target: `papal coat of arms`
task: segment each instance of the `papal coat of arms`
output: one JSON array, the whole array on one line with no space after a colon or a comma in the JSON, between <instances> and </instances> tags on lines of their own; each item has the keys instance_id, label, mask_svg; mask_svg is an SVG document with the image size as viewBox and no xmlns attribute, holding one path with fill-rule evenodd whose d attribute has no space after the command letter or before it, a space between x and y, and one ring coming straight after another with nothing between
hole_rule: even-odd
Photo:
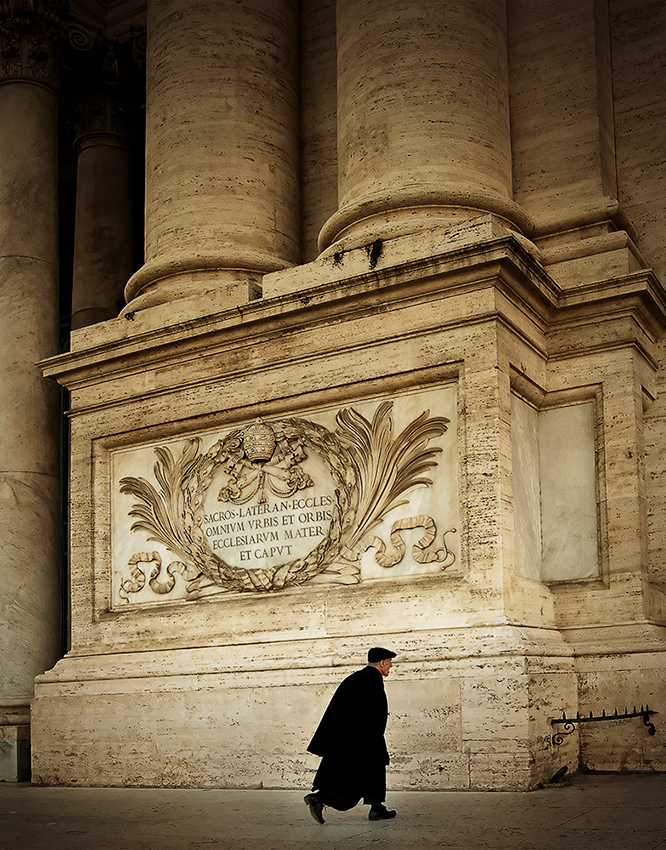
<instances>
[{"instance_id":1,"label":"papal coat of arms","mask_svg":"<svg viewBox=\"0 0 666 850\"><path fill-rule=\"evenodd\" d=\"M230 432L203 453L200 438L187 439L177 456L166 446L155 447L154 484L141 477L123 477L119 490L137 499L128 514L134 519L131 531L142 531L176 557L165 567L158 552L135 552L128 564L130 577L121 582L120 597L127 601L148 583L154 592L164 596L172 591L178 574L186 581L188 599L224 592L273 592L311 582L354 584L360 580L359 558L374 546L376 563L390 569L405 557L404 531L419 531L410 553L417 563L450 567L456 556L447 548L445 536L456 529L439 532L430 515L405 516L392 522L386 541L375 533L388 512L408 503L406 492L433 484L428 472L436 466L440 448L429 444L446 432L450 419L421 413L399 433L394 433L391 401L380 403L370 421L353 408L338 411L334 431L305 418L263 419ZM317 481L306 469L317 459Z\"/></svg>"}]
</instances>

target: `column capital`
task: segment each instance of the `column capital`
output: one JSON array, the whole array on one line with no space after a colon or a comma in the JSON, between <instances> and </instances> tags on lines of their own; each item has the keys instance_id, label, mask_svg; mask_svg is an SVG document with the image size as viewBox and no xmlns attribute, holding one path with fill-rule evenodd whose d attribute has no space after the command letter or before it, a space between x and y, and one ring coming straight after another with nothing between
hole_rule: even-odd
<instances>
[{"instance_id":1,"label":"column capital","mask_svg":"<svg viewBox=\"0 0 666 850\"><path fill-rule=\"evenodd\" d=\"M6 0L0 3L0 83L16 80L24 80L41 84L56 91L57 85L57 59L56 44L62 33L62 24L68 12L68 3L64 0Z\"/></svg>"},{"instance_id":2,"label":"column capital","mask_svg":"<svg viewBox=\"0 0 666 850\"><path fill-rule=\"evenodd\" d=\"M71 101L68 105L68 115L77 152L99 139L112 144L128 144L135 134L137 116L143 103L144 86L142 80L144 70L137 45L140 41L140 34L122 42L98 33L87 40L83 39L84 32L70 33L66 67ZM76 40L71 35L79 35Z\"/></svg>"}]
</instances>

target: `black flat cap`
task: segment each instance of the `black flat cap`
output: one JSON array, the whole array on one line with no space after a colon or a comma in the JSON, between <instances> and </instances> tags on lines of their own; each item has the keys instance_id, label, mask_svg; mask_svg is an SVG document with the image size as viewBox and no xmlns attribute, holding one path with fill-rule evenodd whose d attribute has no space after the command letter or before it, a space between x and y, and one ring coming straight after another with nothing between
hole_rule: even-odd
<instances>
[{"instance_id":1,"label":"black flat cap","mask_svg":"<svg viewBox=\"0 0 666 850\"><path fill-rule=\"evenodd\" d=\"M396 657L396 653L384 648L378 647L373 647L368 652L368 663L373 664L378 663L387 658L392 658Z\"/></svg>"}]
</instances>

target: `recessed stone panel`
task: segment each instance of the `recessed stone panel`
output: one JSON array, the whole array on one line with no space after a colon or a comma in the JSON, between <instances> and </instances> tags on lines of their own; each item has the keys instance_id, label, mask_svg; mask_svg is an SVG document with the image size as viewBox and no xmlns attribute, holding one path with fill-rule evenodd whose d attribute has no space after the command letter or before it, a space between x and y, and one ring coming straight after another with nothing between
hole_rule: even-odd
<instances>
[{"instance_id":1,"label":"recessed stone panel","mask_svg":"<svg viewBox=\"0 0 666 850\"><path fill-rule=\"evenodd\" d=\"M459 525L456 387L450 384L420 392L398 395L246 423L139 446L124 446L109 452L112 518L112 603L113 607L202 598L221 594L274 592L307 584L353 585L368 580L442 572L459 560Z\"/></svg>"}]
</instances>

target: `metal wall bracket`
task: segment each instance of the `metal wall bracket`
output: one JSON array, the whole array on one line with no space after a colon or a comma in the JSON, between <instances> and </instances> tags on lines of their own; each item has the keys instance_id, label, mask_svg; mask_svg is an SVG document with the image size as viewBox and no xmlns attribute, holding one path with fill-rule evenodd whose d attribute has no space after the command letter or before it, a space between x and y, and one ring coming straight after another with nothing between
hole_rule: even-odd
<instances>
[{"instance_id":1,"label":"metal wall bracket","mask_svg":"<svg viewBox=\"0 0 666 850\"><path fill-rule=\"evenodd\" d=\"M655 725L649 719L659 712L649 709L647 704L645 707L641 706L639 711L634 705L632 713L625 708L624 712L619 712L616 708L613 714L606 714L605 709L601 715L595 716L591 711L589 716L581 716L578 712L575 717L567 718L566 713L562 711L562 718L550 720L551 725L559 725L563 726L552 736L552 742L557 745L562 745L564 737L573 733L577 724L582 723L615 720L623 720L636 717L640 717L650 736L656 733Z\"/></svg>"}]
</instances>

